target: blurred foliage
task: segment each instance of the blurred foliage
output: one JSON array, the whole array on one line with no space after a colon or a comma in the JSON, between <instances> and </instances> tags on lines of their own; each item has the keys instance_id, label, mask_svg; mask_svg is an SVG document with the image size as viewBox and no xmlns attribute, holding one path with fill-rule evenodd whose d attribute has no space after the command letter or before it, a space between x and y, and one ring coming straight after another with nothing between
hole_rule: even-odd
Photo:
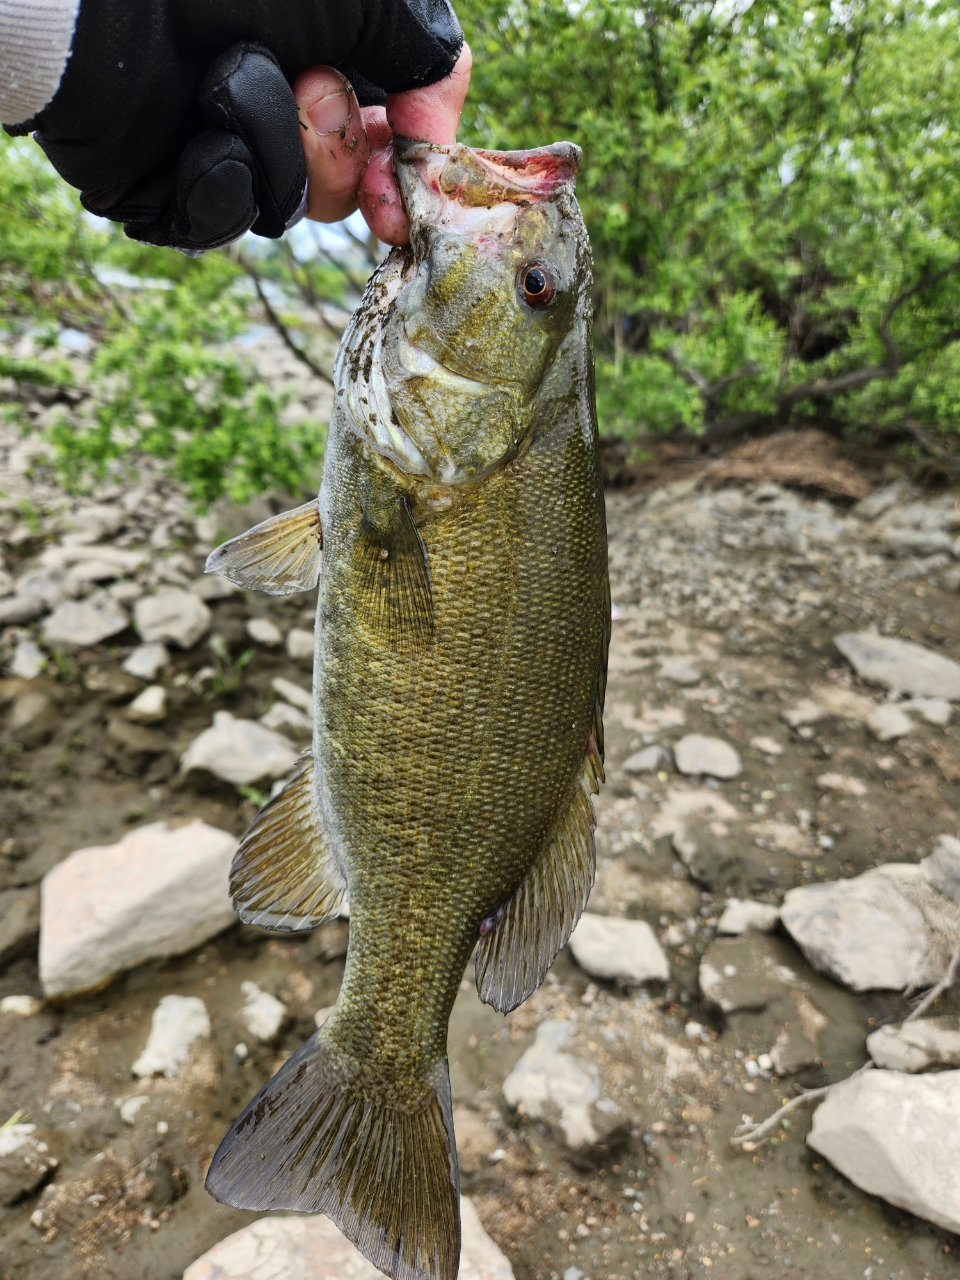
<instances>
[{"instance_id":1,"label":"blurred foliage","mask_svg":"<svg viewBox=\"0 0 960 1280\"><path fill-rule=\"evenodd\" d=\"M598 394L603 429L629 435L680 428L722 436L746 425L815 418L858 433L916 435L948 442L958 429L960 362L960 6L935 0L814 0L801 6L780 0L650 0L641 8L621 0L459 0L458 8L474 53L474 75L462 138L479 145L520 149L567 137L585 149L578 191L596 259Z\"/></svg>"}]
</instances>

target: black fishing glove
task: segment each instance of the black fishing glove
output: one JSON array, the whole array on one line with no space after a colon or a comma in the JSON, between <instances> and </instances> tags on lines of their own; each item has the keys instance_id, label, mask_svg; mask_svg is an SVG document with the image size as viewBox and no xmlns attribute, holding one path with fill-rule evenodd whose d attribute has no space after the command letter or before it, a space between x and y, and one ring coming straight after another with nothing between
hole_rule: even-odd
<instances>
[{"instance_id":1,"label":"black fishing glove","mask_svg":"<svg viewBox=\"0 0 960 1280\"><path fill-rule=\"evenodd\" d=\"M317 65L332 65L351 80L361 106L384 102L384 95L434 83L451 73L464 39L448 0L82 0L69 61L55 98L34 119L5 128L15 136L32 131L57 171L81 192L81 203L92 212L123 223L131 238L196 252L226 244L249 229L260 235L277 238L304 212L306 180L298 116L290 84L302 71Z\"/></svg>"}]
</instances>

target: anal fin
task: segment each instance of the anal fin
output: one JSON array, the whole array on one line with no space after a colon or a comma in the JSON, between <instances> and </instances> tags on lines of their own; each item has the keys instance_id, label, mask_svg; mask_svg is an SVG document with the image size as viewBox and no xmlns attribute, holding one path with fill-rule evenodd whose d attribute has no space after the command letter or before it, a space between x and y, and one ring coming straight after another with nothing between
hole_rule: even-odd
<instances>
[{"instance_id":1,"label":"anal fin","mask_svg":"<svg viewBox=\"0 0 960 1280\"><path fill-rule=\"evenodd\" d=\"M232 863L229 885L234 907L242 921L267 929L287 932L311 930L338 912L347 884L338 865L313 799L313 758L309 754L301 759L302 769L292 781L260 810L243 836Z\"/></svg>"},{"instance_id":2,"label":"anal fin","mask_svg":"<svg viewBox=\"0 0 960 1280\"><path fill-rule=\"evenodd\" d=\"M586 789L592 782L592 761L589 755L583 778L544 849L536 859L516 893L506 903L480 939L475 962L477 988L481 999L503 1013L515 1009L539 986L560 949L565 945L586 905L595 877L594 811Z\"/></svg>"},{"instance_id":3,"label":"anal fin","mask_svg":"<svg viewBox=\"0 0 960 1280\"><path fill-rule=\"evenodd\" d=\"M311 589L316 586L319 578L322 537L317 499L266 520L218 547L207 558L205 572L221 575L242 588L282 596Z\"/></svg>"}]
</instances>

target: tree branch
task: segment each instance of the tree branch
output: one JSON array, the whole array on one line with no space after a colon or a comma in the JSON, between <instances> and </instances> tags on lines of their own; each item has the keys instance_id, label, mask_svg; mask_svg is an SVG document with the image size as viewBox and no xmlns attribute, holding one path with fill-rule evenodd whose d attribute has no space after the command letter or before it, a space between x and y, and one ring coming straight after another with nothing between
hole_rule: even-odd
<instances>
[{"instance_id":1,"label":"tree branch","mask_svg":"<svg viewBox=\"0 0 960 1280\"><path fill-rule=\"evenodd\" d=\"M901 424L902 428L908 432L926 452L936 459L948 474L960 475L960 456L951 453L938 444L919 423L910 418L905 418Z\"/></svg>"},{"instance_id":2,"label":"tree branch","mask_svg":"<svg viewBox=\"0 0 960 1280\"><path fill-rule=\"evenodd\" d=\"M250 262L241 253L239 262L253 282L259 299L269 321L288 350L318 378L334 387L334 381L331 375L313 360L293 339L288 329L269 301L262 287L260 277Z\"/></svg>"},{"instance_id":3,"label":"tree branch","mask_svg":"<svg viewBox=\"0 0 960 1280\"><path fill-rule=\"evenodd\" d=\"M822 1087L804 1091L785 1104L764 1121L756 1124L742 1125L737 1127L745 1131L730 1138L731 1145L740 1146L754 1143L777 1126L782 1118L801 1105L825 1097L836 1085L855 1078L873 1068L873 1061L869 1061L843 1080Z\"/></svg>"}]
</instances>

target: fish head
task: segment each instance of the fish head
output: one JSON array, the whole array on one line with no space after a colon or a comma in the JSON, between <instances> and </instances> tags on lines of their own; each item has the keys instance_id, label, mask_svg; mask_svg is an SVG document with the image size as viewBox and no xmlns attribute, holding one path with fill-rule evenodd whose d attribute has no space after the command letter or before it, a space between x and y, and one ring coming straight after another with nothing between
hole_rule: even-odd
<instances>
[{"instance_id":1,"label":"fish head","mask_svg":"<svg viewBox=\"0 0 960 1280\"><path fill-rule=\"evenodd\" d=\"M411 226L411 245L397 265L396 285L384 314L374 361L381 439L390 439L384 451L405 470L445 486L475 480L518 454L532 431L537 393L563 340L590 309L590 247L572 188L581 153L572 143L561 143L528 152L477 151L458 144L443 146L399 140L395 152L395 172Z\"/></svg>"}]
</instances>

